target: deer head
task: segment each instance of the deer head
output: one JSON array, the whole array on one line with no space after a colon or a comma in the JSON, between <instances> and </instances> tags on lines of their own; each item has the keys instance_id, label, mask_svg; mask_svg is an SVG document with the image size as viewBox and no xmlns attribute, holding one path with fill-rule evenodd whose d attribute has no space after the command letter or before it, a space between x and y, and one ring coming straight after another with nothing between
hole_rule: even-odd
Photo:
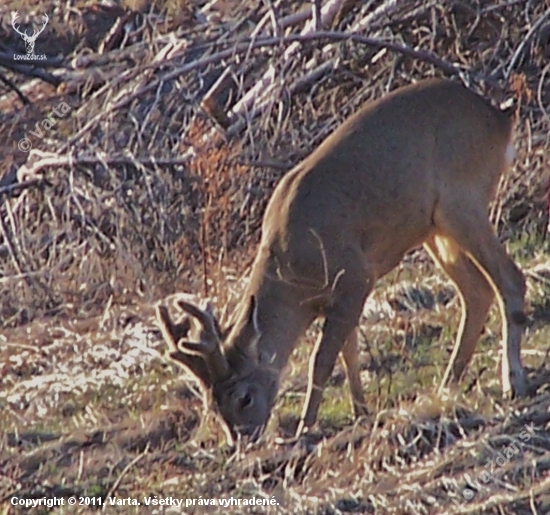
<instances>
[{"instance_id":1,"label":"deer head","mask_svg":"<svg viewBox=\"0 0 550 515\"><path fill-rule=\"evenodd\" d=\"M277 377L268 365L262 366L257 347L260 331L258 326L256 301L252 296L247 315L252 330L247 335L247 349L226 353L222 344L229 331L222 332L211 304L202 309L181 299L176 299L174 306L180 313L190 315L173 323L166 305L157 305L157 321L169 349L169 357L198 380L208 405L220 415L231 435L239 434L257 435L268 419L272 408L277 390ZM188 339L194 321L199 325L195 328L196 342Z\"/></svg>"}]
</instances>

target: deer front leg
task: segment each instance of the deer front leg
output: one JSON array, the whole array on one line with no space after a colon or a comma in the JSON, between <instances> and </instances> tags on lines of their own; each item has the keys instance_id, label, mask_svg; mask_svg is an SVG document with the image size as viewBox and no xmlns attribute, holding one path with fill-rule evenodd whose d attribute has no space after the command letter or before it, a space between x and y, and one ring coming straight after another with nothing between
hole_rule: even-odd
<instances>
[{"instance_id":1,"label":"deer front leg","mask_svg":"<svg viewBox=\"0 0 550 515\"><path fill-rule=\"evenodd\" d=\"M354 334L357 326L364 302L369 290L366 288L362 291L357 287L362 281L353 281L353 288L345 288L344 284L340 285L342 294L339 302L335 300L331 307L327 309L322 333L318 340L311 358L308 379L308 385L304 407L297 431L297 437L315 423L324 387L332 372L338 355L343 348L346 341L350 341L355 361L357 357L357 348L354 338ZM362 392L360 401L357 397L357 382L361 388L357 370L355 385L351 385L354 398L354 407L357 402L362 403ZM350 348L346 348L350 358Z\"/></svg>"}]
</instances>

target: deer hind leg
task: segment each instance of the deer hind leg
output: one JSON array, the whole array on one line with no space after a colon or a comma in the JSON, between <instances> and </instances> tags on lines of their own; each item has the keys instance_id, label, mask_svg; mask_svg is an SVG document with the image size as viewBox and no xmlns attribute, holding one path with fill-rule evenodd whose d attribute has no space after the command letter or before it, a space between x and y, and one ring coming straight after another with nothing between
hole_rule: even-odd
<instances>
[{"instance_id":1,"label":"deer hind leg","mask_svg":"<svg viewBox=\"0 0 550 515\"><path fill-rule=\"evenodd\" d=\"M453 351L440 388L460 380L471 359L485 323L494 295L493 289L483 274L452 239L440 236L435 236L426 241L424 246L432 258L447 274L458 289L462 307L462 314Z\"/></svg>"},{"instance_id":2,"label":"deer hind leg","mask_svg":"<svg viewBox=\"0 0 550 515\"><path fill-rule=\"evenodd\" d=\"M462 202L447 211L437 210L434 217L435 223L438 230L456 242L481 271L495 292L502 319L502 385L504 394L522 396L526 394L525 374L521 362L521 341L525 319L524 311L525 279L522 273L507 254L504 248L493 233L490 223L483 209Z\"/></svg>"},{"instance_id":3,"label":"deer hind leg","mask_svg":"<svg viewBox=\"0 0 550 515\"><path fill-rule=\"evenodd\" d=\"M335 287L331 304L325 309L325 320L322 333L318 340L311 358L308 379L308 385L305 402L297 432L298 436L307 428L314 424L321 401L324 387L332 372L337 358L345 343L351 336L358 324L360 315L367 295L372 287L372 282L366 283L364 271L358 266L355 274L352 266L348 266ZM361 381L357 376L356 383Z\"/></svg>"},{"instance_id":4,"label":"deer hind leg","mask_svg":"<svg viewBox=\"0 0 550 515\"><path fill-rule=\"evenodd\" d=\"M341 351L341 355L350 389L354 414L356 418L367 414L360 374L360 367L358 343L358 329L356 328L350 335L346 341Z\"/></svg>"}]
</instances>

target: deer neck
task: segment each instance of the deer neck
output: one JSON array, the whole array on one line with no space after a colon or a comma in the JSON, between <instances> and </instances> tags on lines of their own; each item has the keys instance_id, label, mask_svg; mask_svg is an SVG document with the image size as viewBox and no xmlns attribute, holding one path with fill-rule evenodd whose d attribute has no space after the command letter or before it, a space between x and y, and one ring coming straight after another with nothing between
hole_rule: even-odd
<instances>
[{"instance_id":1,"label":"deer neck","mask_svg":"<svg viewBox=\"0 0 550 515\"><path fill-rule=\"evenodd\" d=\"M302 335L315 317L315 313L305 304L293 285L281 279L277 270L278 264L273 258L271 252L261 249L254 265L247 290L239 308L239 316L230 339L230 346L255 357L264 365L279 371L283 369ZM257 320L260 333L259 338L255 338L255 331L253 321L250 316L250 305L253 296L257 302Z\"/></svg>"}]
</instances>

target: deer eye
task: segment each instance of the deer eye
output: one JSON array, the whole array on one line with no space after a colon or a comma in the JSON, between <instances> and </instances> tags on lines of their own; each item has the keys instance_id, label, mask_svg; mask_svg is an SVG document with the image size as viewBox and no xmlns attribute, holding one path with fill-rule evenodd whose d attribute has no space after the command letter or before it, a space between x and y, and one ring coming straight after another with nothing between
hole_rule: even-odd
<instances>
[{"instance_id":1,"label":"deer eye","mask_svg":"<svg viewBox=\"0 0 550 515\"><path fill-rule=\"evenodd\" d=\"M246 392L239 400L239 408L243 410L249 408L253 405L254 401L253 396L249 393L251 392Z\"/></svg>"}]
</instances>

